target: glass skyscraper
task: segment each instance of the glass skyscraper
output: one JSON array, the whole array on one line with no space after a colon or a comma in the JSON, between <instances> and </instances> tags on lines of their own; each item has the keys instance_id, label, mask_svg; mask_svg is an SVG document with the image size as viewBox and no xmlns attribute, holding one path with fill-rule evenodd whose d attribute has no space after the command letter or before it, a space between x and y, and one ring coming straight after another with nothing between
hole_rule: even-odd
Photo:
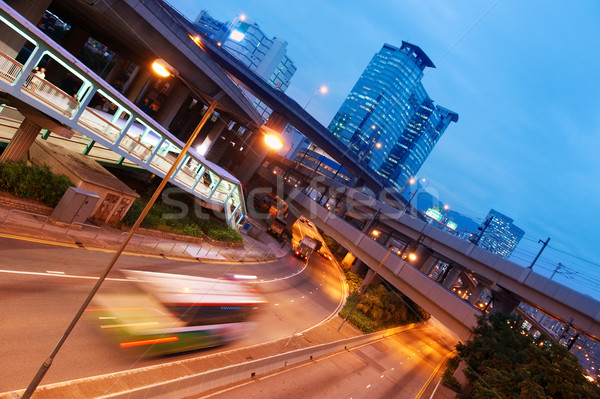
<instances>
[{"instance_id":1,"label":"glass skyscraper","mask_svg":"<svg viewBox=\"0 0 600 399\"><path fill-rule=\"evenodd\" d=\"M403 188L406 181L416 174L450 123L458 121L458 114L442 107L433 104L421 82L426 67L435 68L434 64L419 47L403 41L400 48L387 44L374 56L334 117L329 126L330 132L348 146L358 159L363 160L390 185L399 190Z\"/></svg>"},{"instance_id":2,"label":"glass skyscraper","mask_svg":"<svg viewBox=\"0 0 600 399\"><path fill-rule=\"evenodd\" d=\"M479 227L484 230L479 241L478 246L486 250L502 257L508 259L524 235L524 231L513 224L513 219L508 217L491 208L485 220L491 219L487 227L483 224Z\"/></svg>"},{"instance_id":3,"label":"glass skyscraper","mask_svg":"<svg viewBox=\"0 0 600 399\"><path fill-rule=\"evenodd\" d=\"M238 59L273 87L285 92L289 86L292 77L298 69L287 55L287 42L277 37L270 38L264 34L258 24L248 19L241 20L238 16L233 22L227 24L214 19L205 11L201 11L195 21L197 26L216 40L222 43L221 46ZM267 120L272 111L249 92L244 90L258 112Z\"/></svg>"}]
</instances>

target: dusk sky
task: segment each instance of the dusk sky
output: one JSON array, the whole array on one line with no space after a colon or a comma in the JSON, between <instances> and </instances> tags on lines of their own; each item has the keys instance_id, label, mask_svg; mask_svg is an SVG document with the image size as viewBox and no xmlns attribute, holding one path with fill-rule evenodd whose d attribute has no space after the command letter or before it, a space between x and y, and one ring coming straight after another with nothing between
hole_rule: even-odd
<instances>
[{"instance_id":1,"label":"dusk sky","mask_svg":"<svg viewBox=\"0 0 600 399\"><path fill-rule=\"evenodd\" d=\"M350 0L284 2L271 0L222 0L218 1L170 0L172 5L193 21L203 8L220 21L230 21L242 13L260 25L265 34L287 40L289 56L298 68L286 93L300 104L305 104L318 86L325 85L330 89L326 95L316 94L307 110L326 127L374 54L386 43L397 46L404 40L421 47L438 68L426 71L422 81L433 102L459 113L459 121L449 127L417 175L430 181L428 190L454 210L479 221L493 208L510 217L526 234L512 259L527 266L541 247L537 240L551 237L550 243L533 270L549 277L559 261L576 273L568 280L566 274L557 274L554 279L600 299L600 259L596 254L600 237L600 217L597 210L600 197L600 95L600 81L597 70L600 63L600 2L593 0L562 2L502 0L470 1L377 0L369 2Z\"/></svg>"}]
</instances>

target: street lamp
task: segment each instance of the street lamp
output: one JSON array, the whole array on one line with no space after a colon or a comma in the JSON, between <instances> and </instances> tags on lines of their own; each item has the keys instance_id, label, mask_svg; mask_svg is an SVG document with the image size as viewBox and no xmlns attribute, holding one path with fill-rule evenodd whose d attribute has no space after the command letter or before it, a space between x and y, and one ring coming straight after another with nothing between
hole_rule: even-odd
<instances>
[{"instance_id":1,"label":"street lamp","mask_svg":"<svg viewBox=\"0 0 600 399\"><path fill-rule=\"evenodd\" d=\"M29 399L49 369L55 357L72 331L111 270L140 225L171 177L177 169L189 149L203 127L211 116L217 105L217 101L212 100L204 115L168 171L125 238L119 247L74 317L50 355L44 362L23 394L22 399ZM160 75L164 77L171 76L178 76L178 71L162 60L156 60L153 64L153 70L168 74L167 75Z\"/></svg>"},{"instance_id":2,"label":"street lamp","mask_svg":"<svg viewBox=\"0 0 600 399\"><path fill-rule=\"evenodd\" d=\"M322 94L326 94L328 90L328 89L325 85L318 87L314 92L304 107L305 110L319 90Z\"/></svg>"},{"instance_id":3,"label":"street lamp","mask_svg":"<svg viewBox=\"0 0 600 399\"><path fill-rule=\"evenodd\" d=\"M418 192L419 191L419 187L417 186L415 190L409 200L406 207L408 207L415 196ZM409 179L409 181L411 185L416 183L418 181L414 178ZM422 188L426 188L428 186L429 182L424 178L422 178L421 181L426 183L426 185Z\"/></svg>"},{"instance_id":4,"label":"street lamp","mask_svg":"<svg viewBox=\"0 0 600 399\"><path fill-rule=\"evenodd\" d=\"M260 129L263 134L264 134L264 138L265 142L270 149L278 150L282 148L284 144L284 141L281 134L272 129L265 126L261 126Z\"/></svg>"},{"instance_id":5,"label":"street lamp","mask_svg":"<svg viewBox=\"0 0 600 399\"><path fill-rule=\"evenodd\" d=\"M223 42L227 40L227 36L229 32L237 20L244 21L246 20L246 16L243 14L240 15L235 17L232 22L229 26L222 38ZM222 46L222 42L220 41L216 43L218 46Z\"/></svg>"}]
</instances>

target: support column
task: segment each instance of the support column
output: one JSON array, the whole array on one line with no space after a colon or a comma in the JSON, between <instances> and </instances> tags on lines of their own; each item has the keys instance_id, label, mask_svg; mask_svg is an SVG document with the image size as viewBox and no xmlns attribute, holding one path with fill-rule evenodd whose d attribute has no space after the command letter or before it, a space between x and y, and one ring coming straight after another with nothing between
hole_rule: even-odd
<instances>
[{"instance_id":1,"label":"support column","mask_svg":"<svg viewBox=\"0 0 600 399\"><path fill-rule=\"evenodd\" d=\"M206 157L209 152L217 140L220 136L226 126L226 124L220 116L213 124L208 132L204 137L196 139L194 146L197 150L200 155Z\"/></svg>"},{"instance_id":2,"label":"support column","mask_svg":"<svg viewBox=\"0 0 600 399\"><path fill-rule=\"evenodd\" d=\"M0 162L15 162L19 161L24 157L42 129L40 126L25 118L15 133L12 139L0 157Z\"/></svg>"},{"instance_id":3,"label":"support column","mask_svg":"<svg viewBox=\"0 0 600 399\"><path fill-rule=\"evenodd\" d=\"M37 25L47 8L51 4L52 0L32 0L28 1L18 0L4 0L7 4L33 24ZM2 39L0 42L0 50L12 57L15 58L23 46L26 42L26 39L6 26L2 26L0 29L0 36Z\"/></svg>"},{"instance_id":4,"label":"support column","mask_svg":"<svg viewBox=\"0 0 600 399\"><path fill-rule=\"evenodd\" d=\"M79 26L72 26L67 33L65 37L60 43L63 48L76 57L78 57L89 38L89 33L83 28ZM67 70L58 64L55 60L51 58L46 67L46 75L45 79L55 83L58 87L62 79L66 76Z\"/></svg>"},{"instance_id":5,"label":"support column","mask_svg":"<svg viewBox=\"0 0 600 399\"><path fill-rule=\"evenodd\" d=\"M246 186L263 162L269 150L263 138L263 133L257 132L249 139L253 141L247 143L249 150L246 156L237 169L236 175L241 182Z\"/></svg>"},{"instance_id":6,"label":"support column","mask_svg":"<svg viewBox=\"0 0 600 399\"><path fill-rule=\"evenodd\" d=\"M141 95L151 75L151 71L146 68L139 68L136 75L129 84L126 90L126 98L133 102Z\"/></svg>"},{"instance_id":7,"label":"support column","mask_svg":"<svg viewBox=\"0 0 600 399\"><path fill-rule=\"evenodd\" d=\"M105 79L106 82L114 86L114 84L121 73L127 65L128 61L124 58L123 57L119 57L107 75Z\"/></svg>"},{"instance_id":8,"label":"support column","mask_svg":"<svg viewBox=\"0 0 600 399\"><path fill-rule=\"evenodd\" d=\"M419 244L415 250L416 259L412 262L410 262L415 268L420 269L424 266L425 262L430 258L433 252L428 248L421 244Z\"/></svg>"},{"instance_id":9,"label":"support column","mask_svg":"<svg viewBox=\"0 0 600 399\"><path fill-rule=\"evenodd\" d=\"M378 275L374 275L374 270L373 270L369 268L365 277L362 284L361 283L360 291L364 293L368 287L365 283L370 281L369 285L379 284L382 280L382 278Z\"/></svg>"},{"instance_id":10,"label":"support column","mask_svg":"<svg viewBox=\"0 0 600 399\"><path fill-rule=\"evenodd\" d=\"M343 269L349 269L356 258L356 256L350 252L347 252L347 253L343 259L342 260L341 265Z\"/></svg>"},{"instance_id":11,"label":"support column","mask_svg":"<svg viewBox=\"0 0 600 399\"><path fill-rule=\"evenodd\" d=\"M189 91L186 86L180 83L179 80L175 80L174 86L171 90L167 98L163 101L159 110L154 119L160 124L168 130L171 123L186 100L188 96ZM219 123L221 119L220 117L215 124Z\"/></svg>"},{"instance_id":12,"label":"support column","mask_svg":"<svg viewBox=\"0 0 600 399\"><path fill-rule=\"evenodd\" d=\"M359 259L357 259L355 263L352 267L352 272L359 274L364 273L366 270L367 274L370 269L366 264Z\"/></svg>"},{"instance_id":13,"label":"support column","mask_svg":"<svg viewBox=\"0 0 600 399\"><path fill-rule=\"evenodd\" d=\"M449 271L445 277L442 282L442 285L446 288L450 290L453 286L457 278L458 278L462 271L460 267L453 265L451 265Z\"/></svg>"},{"instance_id":14,"label":"support column","mask_svg":"<svg viewBox=\"0 0 600 399\"><path fill-rule=\"evenodd\" d=\"M434 256L429 256L423 263L420 269L426 276L428 276L436 265L438 261L438 258Z\"/></svg>"},{"instance_id":15,"label":"support column","mask_svg":"<svg viewBox=\"0 0 600 399\"><path fill-rule=\"evenodd\" d=\"M478 284L480 285L476 286L471 295L468 301L470 304L476 306L477 303L481 295L486 287L484 285Z\"/></svg>"},{"instance_id":16,"label":"support column","mask_svg":"<svg viewBox=\"0 0 600 399\"><path fill-rule=\"evenodd\" d=\"M492 286L493 301L491 313L495 313L500 312L504 313L509 314L519 305L520 299L510 292L496 285Z\"/></svg>"}]
</instances>

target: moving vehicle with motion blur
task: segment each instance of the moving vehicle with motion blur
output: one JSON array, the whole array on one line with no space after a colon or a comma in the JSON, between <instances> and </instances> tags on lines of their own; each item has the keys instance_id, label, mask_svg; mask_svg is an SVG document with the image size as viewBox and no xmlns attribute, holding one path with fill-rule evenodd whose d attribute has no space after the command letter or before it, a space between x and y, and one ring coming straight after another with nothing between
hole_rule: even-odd
<instances>
[{"instance_id":1,"label":"moving vehicle with motion blur","mask_svg":"<svg viewBox=\"0 0 600 399\"><path fill-rule=\"evenodd\" d=\"M308 259L312 252L317 249L318 244L322 244L314 238L308 236L304 236L300 242L299 242L294 251L294 255L301 259Z\"/></svg>"},{"instance_id":2,"label":"moving vehicle with motion blur","mask_svg":"<svg viewBox=\"0 0 600 399\"><path fill-rule=\"evenodd\" d=\"M114 292L98 295L94 300L94 307L87 310L100 324L102 330L111 332L121 347L141 351L143 355L159 355L193 350L225 344L243 337L253 329L254 323L250 319L266 301L246 282L231 277L226 279L217 279L135 270L122 270L128 279L134 283L135 289L130 288L123 292Z\"/></svg>"}]
</instances>

